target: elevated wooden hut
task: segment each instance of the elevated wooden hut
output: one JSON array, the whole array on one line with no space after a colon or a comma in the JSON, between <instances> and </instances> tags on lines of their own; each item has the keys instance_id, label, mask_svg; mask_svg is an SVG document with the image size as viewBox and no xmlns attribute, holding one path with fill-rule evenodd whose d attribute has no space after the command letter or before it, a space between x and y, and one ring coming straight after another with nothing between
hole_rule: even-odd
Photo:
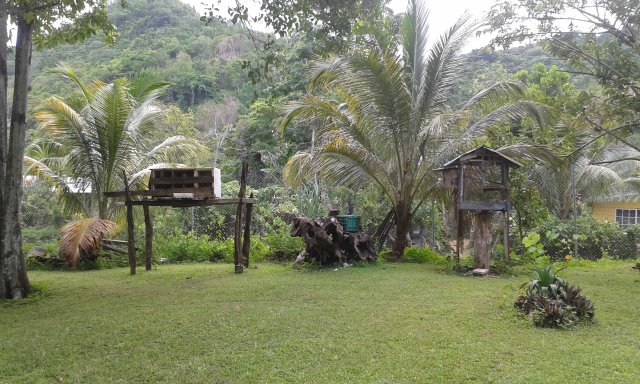
<instances>
[{"instance_id":1,"label":"elevated wooden hut","mask_svg":"<svg viewBox=\"0 0 640 384\"><path fill-rule=\"evenodd\" d=\"M443 165L440 169L443 173L442 183L445 187L454 189L456 215L457 219L457 258L458 262L463 241L464 215L465 210L474 212L474 263L476 268L488 269L492 243L491 226L491 221L494 211L503 212L504 220L504 256L507 261L509 252L508 241L508 212L511 208L510 194L508 181L510 168L519 168L522 164L494 150L482 146L463 154Z\"/></svg>"}]
</instances>

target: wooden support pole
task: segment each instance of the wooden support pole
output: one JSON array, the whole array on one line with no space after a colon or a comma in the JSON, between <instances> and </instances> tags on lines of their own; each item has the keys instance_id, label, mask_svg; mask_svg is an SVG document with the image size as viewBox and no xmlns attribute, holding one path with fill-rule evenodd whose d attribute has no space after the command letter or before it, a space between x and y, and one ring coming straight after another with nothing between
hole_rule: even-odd
<instances>
[{"instance_id":1,"label":"wooden support pole","mask_svg":"<svg viewBox=\"0 0 640 384\"><path fill-rule=\"evenodd\" d=\"M474 229L473 233L474 253L473 257L474 259L474 268L479 269L490 269L490 258L492 246L491 222L492 220L493 212L489 211L481 211L474 214Z\"/></svg>"},{"instance_id":2,"label":"wooden support pole","mask_svg":"<svg viewBox=\"0 0 640 384\"><path fill-rule=\"evenodd\" d=\"M505 210L503 214L504 216L503 232L504 234L503 244L504 250L504 261L507 263L511 262L510 261L509 250L509 216L508 211Z\"/></svg>"},{"instance_id":3,"label":"wooden support pole","mask_svg":"<svg viewBox=\"0 0 640 384\"><path fill-rule=\"evenodd\" d=\"M458 174L458 188L456 209L457 223L456 256L456 265L459 266L460 264L460 258L462 253L462 249L464 242L464 213L461 209L461 206L464 200L464 166L461 161L459 165Z\"/></svg>"},{"instance_id":4,"label":"wooden support pole","mask_svg":"<svg viewBox=\"0 0 640 384\"><path fill-rule=\"evenodd\" d=\"M251 233L251 224L252 216L253 204L245 204L246 208L246 213L244 231L244 237L243 242L242 251L244 258L244 265L247 269L249 266L250 253ZM253 198L253 193L251 193L250 197Z\"/></svg>"},{"instance_id":5,"label":"wooden support pole","mask_svg":"<svg viewBox=\"0 0 640 384\"><path fill-rule=\"evenodd\" d=\"M240 182L240 190L238 195L239 201L237 208L234 236L234 257L235 273L243 273L243 265L244 259L241 241L242 233L242 219L243 203L242 199L244 198L246 191L246 180L248 169L248 163L243 161Z\"/></svg>"},{"instance_id":6,"label":"wooden support pole","mask_svg":"<svg viewBox=\"0 0 640 384\"><path fill-rule=\"evenodd\" d=\"M131 197L129 189L127 177L125 172L123 170L123 179L125 188L126 208L127 229L128 239L128 256L130 268L130 274L135 276L136 272L136 259L135 250L134 229L133 210L133 206L131 203Z\"/></svg>"},{"instance_id":7,"label":"wooden support pole","mask_svg":"<svg viewBox=\"0 0 640 384\"><path fill-rule=\"evenodd\" d=\"M152 267L153 251L153 225L151 217L150 212L149 206L143 206L144 217L145 227L145 267L146 271L151 271Z\"/></svg>"},{"instance_id":8,"label":"wooden support pole","mask_svg":"<svg viewBox=\"0 0 640 384\"><path fill-rule=\"evenodd\" d=\"M509 178L509 166L505 162L502 166L502 175L503 199L505 204L503 230L504 240L503 238L504 258L505 263L510 264L509 249L509 217L510 201Z\"/></svg>"}]
</instances>

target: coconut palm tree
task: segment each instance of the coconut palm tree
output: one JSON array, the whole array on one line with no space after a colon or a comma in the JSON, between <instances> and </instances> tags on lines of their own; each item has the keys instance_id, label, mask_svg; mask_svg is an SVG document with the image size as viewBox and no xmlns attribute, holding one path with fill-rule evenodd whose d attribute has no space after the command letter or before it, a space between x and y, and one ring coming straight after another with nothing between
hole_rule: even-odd
<instances>
[{"instance_id":1,"label":"coconut palm tree","mask_svg":"<svg viewBox=\"0 0 640 384\"><path fill-rule=\"evenodd\" d=\"M98 81L87 84L83 83L70 68L61 65L56 71L77 85L79 92L65 99L53 96L47 100L33 112L39 126L35 141L28 147L25 159L28 173L36 175L50 181L59 191L64 208L68 211L82 214L87 217L113 218L115 205L104 196L104 192L122 189L124 185L123 174L129 175L129 184L138 183L149 169L164 163L178 161L182 155L190 154L202 148L196 141L179 136L170 137L162 141L154 140L153 132L156 119L162 112L155 101L169 83L158 82L147 76L142 76L134 80L119 78L108 84Z\"/></svg>"},{"instance_id":2,"label":"coconut palm tree","mask_svg":"<svg viewBox=\"0 0 640 384\"><path fill-rule=\"evenodd\" d=\"M616 196L631 193L632 187L628 170L622 168L627 166L620 161L614 164L597 164L601 155L600 154L591 159L584 155L578 155L571 158L562 159L552 166L548 164L538 164L531 167L527 173L528 182L537 189L541 196L546 202L550 212L557 217L564 220L571 218L574 200L574 193L583 200L591 202Z\"/></svg>"},{"instance_id":3,"label":"coconut palm tree","mask_svg":"<svg viewBox=\"0 0 640 384\"><path fill-rule=\"evenodd\" d=\"M395 41L388 45L372 44L366 47L356 47L348 54L331 60L316 62L308 95L290 105L281 125L282 130L294 121L314 129L317 140L313 149L298 153L289 160L284 173L285 179L292 185L298 185L311 175L317 174L326 181L348 186L366 183L378 186L392 205L396 224L396 236L392 248L392 258L400 258L407 243L406 238L414 211L437 187L437 174L433 170L469 147L486 127L531 115L536 123L542 123L545 114L538 104L524 101L514 101L523 96L523 87L515 82L500 83L482 91L459 109L452 109L450 96L460 75L461 60L460 53L473 28L468 16L463 16L432 45L427 39L429 13L420 1L412 0Z\"/></svg>"}]
</instances>

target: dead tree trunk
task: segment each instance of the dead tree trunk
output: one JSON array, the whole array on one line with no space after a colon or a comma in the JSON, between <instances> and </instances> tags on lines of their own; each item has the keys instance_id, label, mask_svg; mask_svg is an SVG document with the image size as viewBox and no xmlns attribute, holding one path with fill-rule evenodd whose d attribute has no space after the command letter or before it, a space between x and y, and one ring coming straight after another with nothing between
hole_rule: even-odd
<instances>
[{"instance_id":1,"label":"dead tree trunk","mask_svg":"<svg viewBox=\"0 0 640 384\"><path fill-rule=\"evenodd\" d=\"M308 258L314 259L322 265L328 265L339 263L358 261L374 261L376 256L371 239L367 234L361 233L344 233L343 228L335 217L322 218L312 219L303 217L294 219L291 231L291 236L296 237L301 237L306 245L305 251L300 255L296 261L296 265Z\"/></svg>"},{"instance_id":2,"label":"dead tree trunk","mask_svg":"<svg viewBox=\"0 0 640 384\"><path fill-rule=\"evenodd\" d=\"M493 242L492 243L491 223L493 215L491 211L481 211L474 215L474 231L473 235L474 251L474 268L489 269L490 265L490 258Z\"/></svg>"}]
</instances>

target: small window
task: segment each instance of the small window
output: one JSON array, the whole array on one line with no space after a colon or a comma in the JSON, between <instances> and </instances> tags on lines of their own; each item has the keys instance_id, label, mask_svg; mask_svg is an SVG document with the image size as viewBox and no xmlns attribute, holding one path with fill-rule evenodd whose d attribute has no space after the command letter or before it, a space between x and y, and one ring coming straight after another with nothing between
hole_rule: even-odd
<instances>
[{"instance_id":1,"label":"small window","mask_svg":"<svg viewBox=\"0 0 640 384\"><path fill-rule=\"evenodd\" d=\"M615 214L615 218L617 223L623 228L629 226L635 225L640 223L640 209L616 209Z\"/></svg>"}]
</instances>

